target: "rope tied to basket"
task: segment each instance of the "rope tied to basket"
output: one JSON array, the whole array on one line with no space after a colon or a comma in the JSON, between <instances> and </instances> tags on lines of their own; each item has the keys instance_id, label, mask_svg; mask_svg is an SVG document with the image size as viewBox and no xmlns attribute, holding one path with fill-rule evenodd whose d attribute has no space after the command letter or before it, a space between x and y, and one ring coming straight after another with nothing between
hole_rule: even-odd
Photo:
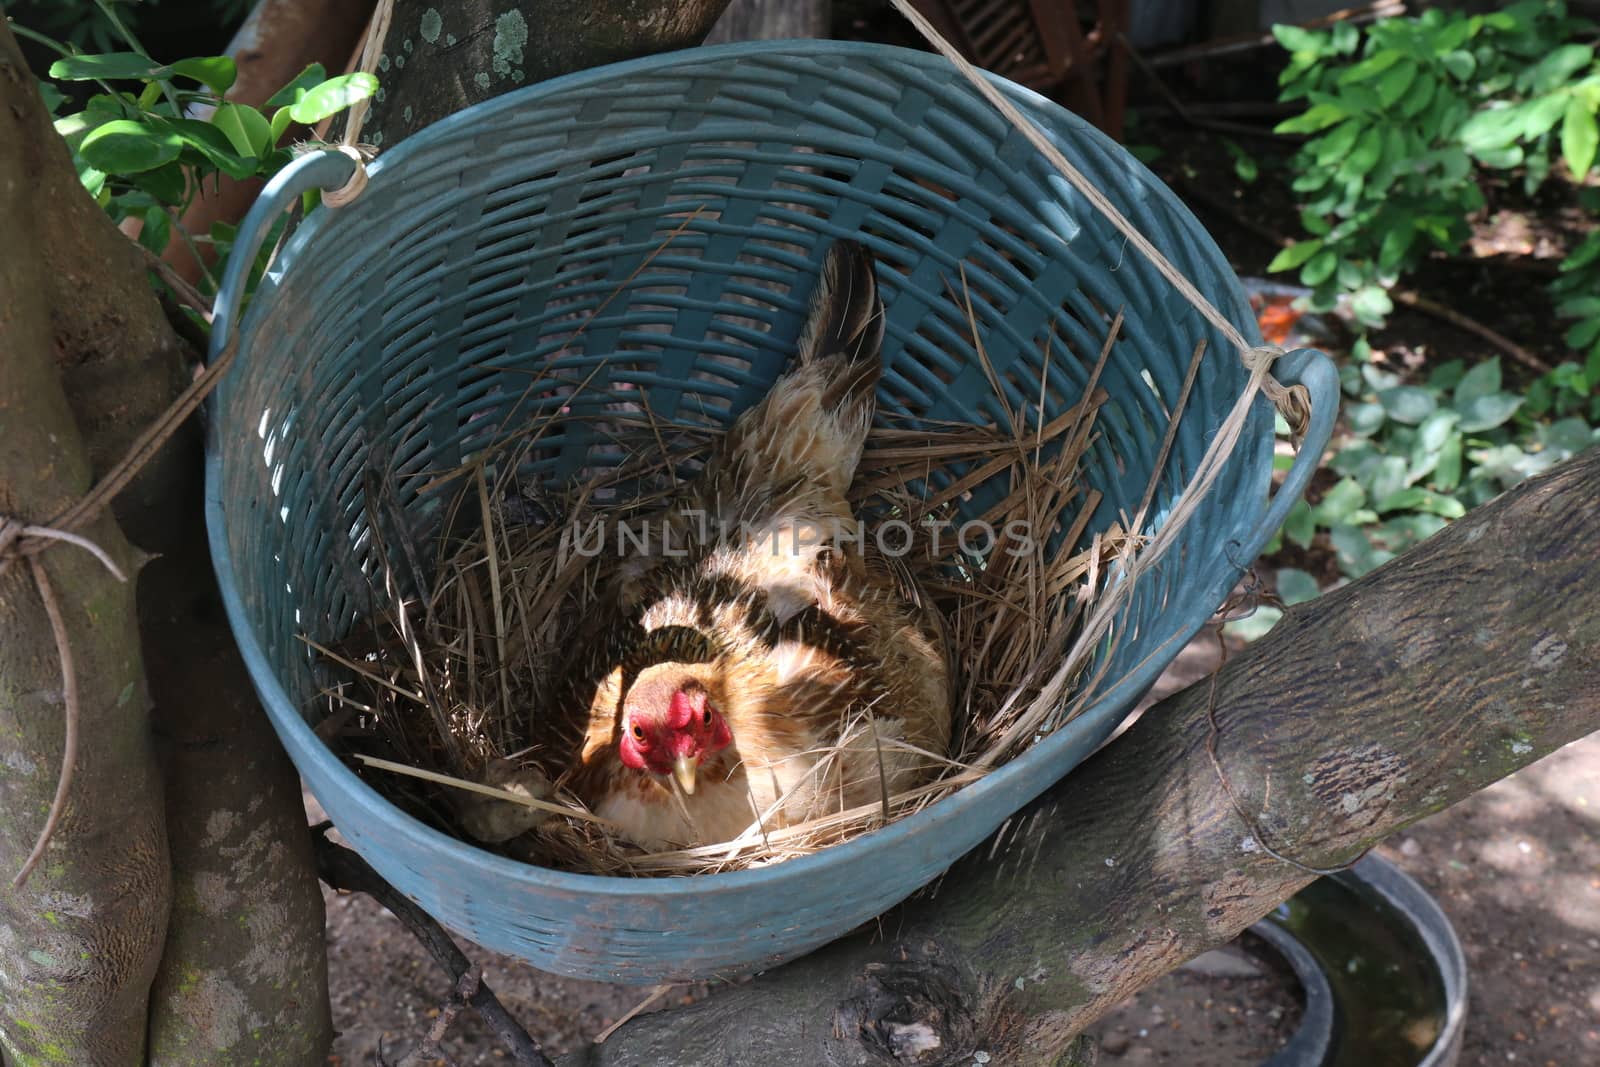
<instances>
[{"instance_id":1,"label":"rope tied to basket","mask_svg":"<svg viewBox=\"0 0 1600 1067\"><path fill-rule=\"evenodd\" d=\"M370 99L364 96L350 105L341 140L336 150L352 159L356 167L344 185L336 189L322 192L322 202L331 208L340 208L354 202L367 187L366 155L356 144L370 105ZM393 0L380 0L369 20L358 64L361 71L371 75L376 71L383 44L388 32L393 14Z\"/></svg>"}]
</instances>

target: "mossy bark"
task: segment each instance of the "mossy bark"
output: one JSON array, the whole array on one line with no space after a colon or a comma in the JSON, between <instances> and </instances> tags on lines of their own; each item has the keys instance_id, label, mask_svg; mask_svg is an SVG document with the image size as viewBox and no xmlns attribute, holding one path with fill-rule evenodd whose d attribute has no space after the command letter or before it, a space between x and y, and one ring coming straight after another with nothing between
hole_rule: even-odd
<instances>
[{"instance_id":1,"label":"mossy bark","mask_svg":"<svg viewBox=\"0 0 1600 1067\"><path fill-rule=\"evenodd\" d=\"M62 669L44 606L27 563L14 563L0 579L0 852L0 1041L15 1066L128 1067L142 1057L148 989L159 960L170 898L170 873L132 584L120 582L83 550L63 546L41 556L70 638L80 699L80 742L72 792L45 858L21 890L10 884L46 819L62 762L65 728ZM37 85L0 20L0 199L0 231L6 238L0 261L0 513L41 524L88 489L92 476L91 458L53 364L63 310L42 265L58 235L51 230L33 198L40 187L59 178L56 155L39 141ZM110 515L82 530L133 575L138 558Z\"/></svg>"},{"instance_id":2,"label":"mossy bark","mask_svg":"<svg viewBox=\"0 0 1600 1067\"><path fill-rule=\"evenodd\" d=\"M301 1067L323 1063L330 1040L321 908L296 777L255 703L223 616L204 544L199 433L193 423L176 437L113 506L115 518L134 544L159 556L139 573L133 652L148 668L148 693L143 673L110 722L84 731L76 796L88 802L105 790L144 790L163 842L161 884L137 895L140 906L160 909L160 967L86 980L138 982L138 1021L98 1029L128 1036L130 1056L100 1060L73 1053L64 1062L134 1064L149 1021L149 1060L162 1065L244 1063ZM189 380L188 351L169 326L152 291L138 252L82 191L7 29L0 28L0 144L0 191L7 195L0 223L9 243L0 254L0 382L11 392L25 354L44 357L49 387L65 400L71 432L85 452L81 478L59 502L64 503L106 470ZM7 421L0 493L30 492L49 468ZM53 786L60 734L41 762L0 733L0 781L13 761L38 764L36 777ZM10 657L24 648L6 643L0 655L0 691L34 692ZM26 625L35 644L50 639L36 612L22 617L0 602L0 625ZM107 763L134 743L147 768L136 774ZM40 521L56 509L15 499L0 506ZM0 849L0 874L15 867L27 846L8 839ZM108 835L102 846L131 849L143 840L133 833ZM42 417L48 407L32 402L13 408L11 419ZM59 1024L70 1028L86 1018L63 1002ZM0 1004L13 1002L12 978L0 971ZM31 378L14 395L27 398L45 379ZM121 917L129 935L148 932L131 916ZM54 549L46 559L70 562L75 549ZM76 592L62 591L63 606L87 603ZM55 1013L43 1013L33 1024L56 1026ZM76 861L83 844L61 839ZM129 797L125 818L145 811ZM27 570L12 567L8 588ZM154 776L157 765L165 782L164 798Z\"/></svg>"},{"instance_id":3,"label":"mossy bark","mask_svg":"<svg viewBox=\"0 0 1600 1067\"><path fill-rule=\"evenodd\" d=\"M393 18L377 73L384 87L369 113L360 140L388 149L417 130L466 107L529 84L598 65L699 44L727 5L729 0L465 0L452 3L437 0L396 0Z\"/></svg>"},{"instance_id":4,"label":"mossy bark","mask_svg":"<svg viewBox=\"0 0 1600 1067\"><path fill-rule=\"evenodd\" d=\"M1600 555L1600 449L1595 449L1505 495L1358 582L1290 611L1278 627L1218 673L1215 690L1205 681L1169 698L949 871L937 885L863 933L685 1009L641 1017L568 1064L823 1063L845 1065L970 1063L976 1050L1009 1067L1053 1067L1077 1035L1116 1002L1189 958L1228 940L1312 880L1306 869L1274 858L1263 845L1309 866L1349 863L1376 842L1600 726ZM1248 820L1231 804L1210 754L1215 706L1214 752Z\"/></svg>"}]
</instances>

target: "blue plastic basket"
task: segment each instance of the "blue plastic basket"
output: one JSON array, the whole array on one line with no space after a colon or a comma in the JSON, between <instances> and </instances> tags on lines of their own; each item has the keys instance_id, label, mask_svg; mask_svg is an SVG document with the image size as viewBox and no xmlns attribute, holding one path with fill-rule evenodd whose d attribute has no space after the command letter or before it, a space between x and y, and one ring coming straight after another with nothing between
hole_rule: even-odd
<instances>
[{"instance_id":1,"label":"blue plastic basket","mask_svg":"<svg viewBox=\"0 0 1600 1067\"><path fill-rule=\"evenodd\" d=\"M447 924L481 944L568 976L645 983L765 968L819 946L923 886L1096 748L1228 593L1304 488L1332 428L1339 388L1330 363L1312 351L1282 358L1277 376L1309 387L1314 413L1300 456L1269 503L1273 412L1259 399L1237 451L1177 545L1137 589L1103 684L1081 716L987 778L883 830L768 868L689 878L625 880L529 867L442 835L395 808L338 761L302 717L316 690L313 660L297 634L334 640L370 608L374 559L361 500L365 466L396 470L403 506L427 530L450 490L418 493L419 473L451 467L485 447L538 366L552 363L576 380L601 367L585 395L535 394L523 410L625 399L646 388L656 418L724 423L761 396L785 364L821 254L837 236L863 238L877 254L888 315L880 409L900 415L982 422L1004 417L972 348L965 312L949 296L964 264L987 355L1017 408L1036 413L1043 352L1050 352L1046 419L1078 399L1115 311L1128 319L1101 381L1110 394L1086 468L1105 498L1093 526L1137 510L1195 342L1210 342L1155 500L1158 526L1246 381L1236 352L942 60L918 52L858 44L780 41L678 52L566 76L470 108L414 135L371 166L370 185L351 207L317 211L284 246L242 320L239 356L214 405L207 480L211 546L233 627L263 702L296 765L346 838L390 881ZM1203 228L1142 165L1079 119L1028 91L996 81L1249 338L1257 332L1241 287ZM304 189L343 184L351 162L327 152L299 160L271 182L245 222L220 295L213 346L227 344L247 264L273 223ZM551 480L615 458L582 420L549 435L528 470ZM601 309L576 342L576 324Z\"/></svg>"}]
</instances>

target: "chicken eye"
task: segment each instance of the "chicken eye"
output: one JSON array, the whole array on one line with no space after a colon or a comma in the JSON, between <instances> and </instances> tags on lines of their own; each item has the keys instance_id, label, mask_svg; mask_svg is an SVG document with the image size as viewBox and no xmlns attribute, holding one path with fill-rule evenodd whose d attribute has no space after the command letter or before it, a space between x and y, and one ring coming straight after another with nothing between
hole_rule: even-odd
<instances>
[{"instance_id":1,"label":"chicken eye","mask_svg":"<svg viewBox=\"0 0 1600 1067\"><path fill-rule=\"evenodd\" d=\"M639 742L644 742L644 732L640 726L636 724L631 727L631 732L634 739Z\"/></svg>"},{"instance_id":2,"label":"chicken eye","mask_svg":"<svg viewBox=\"0 0 1600 1067\"><path fill-rule=\"evenodd\" d=\"M710 726L712 719L712 712L709 706L704 707L702 713L702 721L703 725Z\"/></svg>"}]
</instances>

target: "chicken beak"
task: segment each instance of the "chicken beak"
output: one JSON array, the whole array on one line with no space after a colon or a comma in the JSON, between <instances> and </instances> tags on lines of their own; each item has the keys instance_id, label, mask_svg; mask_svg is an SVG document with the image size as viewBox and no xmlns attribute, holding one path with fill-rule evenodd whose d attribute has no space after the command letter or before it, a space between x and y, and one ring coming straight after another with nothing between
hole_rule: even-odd
<instances>
[{"instance_id":1,"label":"chicken beak","mask_svg":"<svg viewBox=\"0 0 1600 1067\"><path fill-rule=\"evenodd\" d=\"M696 784L697 759L689 756L679 756L675 761L673 767L673 776L686 795L694 795Z\"/></svg>"}]
</instances>

